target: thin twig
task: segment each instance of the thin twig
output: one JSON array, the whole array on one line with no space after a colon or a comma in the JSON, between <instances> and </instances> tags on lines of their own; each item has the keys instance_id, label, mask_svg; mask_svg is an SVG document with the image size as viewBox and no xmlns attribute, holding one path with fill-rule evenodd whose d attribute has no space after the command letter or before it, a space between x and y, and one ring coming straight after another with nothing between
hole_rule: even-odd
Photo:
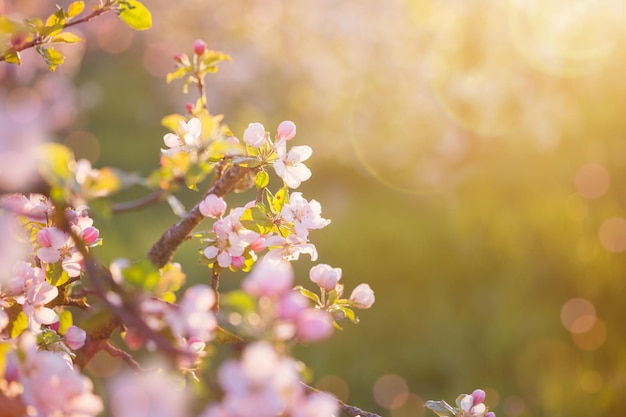
<instances>
[{"instance_id":1,"label":"thin twig","mask_svg":"<svg viewBox=\"0 0 626 417\"><path fill-rule=\"evenodd\" d=\"M82 18L71 21L63 25L63 29L76 25L87 22L111 10L111 6L113 6L115 2L113 1L109 1L100 8L95 10L90 14ZM37 46L44 44L48 42L48 36L38 36L30 41L15 47L13 49L16 53ZM6 61L6 54L2 54L0 57L0 62Z\"/></svg>"},{"instance_id":2,"label":"thin twig","mask_svg":"<svg viewBox=\"0 0 626 417\"><path fill-rule=\"evenodd\" d=\"M350 417L381 417L380 415L366 411L354 406L349 405L333 396L334 399L340 404L340 408L342 412L346 415ZM304 383L302 383L308 392L312 392L330 395L329 393L319 390Z\"/></svg>"},{"instance_id":3,"label":"thin twig","mask_svg":"<svg viewBox=\"0 0 626 417\"><path fill-rule=\"evenodd\" d=\"M116 214L140 209L149 206L149 205L162 200L166 196L166 192L162 189L158 189L152 193L136 200L114 204L111 207L111 211Z\"/></svg>"},{"instance_id":4,"label":"thin twig","mask_svg":"<svg viewBox=\"0 0 626 417\"><path fill-rule=\"evenodd\" d=\"M139 363L128 353L117 347L113 345L108 341L103 345L103 349L112 356L120 358L132 369L136 372L142 372L143 370Z\"/></svg>"}]
</instances>

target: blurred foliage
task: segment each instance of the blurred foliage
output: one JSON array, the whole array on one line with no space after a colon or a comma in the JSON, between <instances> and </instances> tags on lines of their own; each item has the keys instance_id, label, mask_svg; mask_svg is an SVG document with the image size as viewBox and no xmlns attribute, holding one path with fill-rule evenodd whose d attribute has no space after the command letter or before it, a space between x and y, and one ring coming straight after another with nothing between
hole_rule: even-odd
<instances>
[{"instance_id":1,"label":"blurred foliage","mask_svg":"<svg viewBox=\"0 0 626 417\"><path fill-rule=\"evenodd\" d=\"M238 138L250 121L273 127L286 118L298 124L297 143L313 146L312 179L302 185L302 192L322 203L323 215L334 223L311 236L323 263L342 268L345 284L368 282L376 292L375 308L360 315L361 325L348 327L325 344L299 348L297 354L313 370L313 380L332 374L345 380L350 389L349 402L363 408L396 416L407 415L401 407L387 412L377 403L373 388L380 376L391 373L404 377L410 391L424 399L449 399L478 387L488 389L487 402L499 417L620 415L620 393L626 392L626 332L624 328L626 271L626 126L625 109L626 30L620 21L626 6L617 0L540 2L532 1L342 0L188 1L152 1L153 30L131 34L127 49L115 50L102 39L116 31L106 16L86 28L87 51L75 85L94 104L74 125L58 133L61 141L77 129L96 134L102 149L94 166L114 165L146 175L156 165L165 129L158 124L164 115L182 110L195 96L179 96L179 86L165 85L165 74L174 70L173 53L190 51L195 37L232 56L232 62L206 81L210 112L220 114ZM164 205L99 221L104 245L96 251L104 259L141 256L176 217ZM191 280L208 282L210 271L197 263L199 248L184 245L177 257ZM595 309L591 314L565 308L568 300L586 298ZM199 194L184 190L181 200L192 205ZM222 279L223 289L236 288L239 277ZM301 284L306 280L309 264L297 265ZM142 195L142 190L131 190L120 196L129 199ZM579 319L591 324L581 327L571 324ZM246 200L236 195L231 207ZM424 415L419 407L411 415Z\"/></svg>"}]
</instances>

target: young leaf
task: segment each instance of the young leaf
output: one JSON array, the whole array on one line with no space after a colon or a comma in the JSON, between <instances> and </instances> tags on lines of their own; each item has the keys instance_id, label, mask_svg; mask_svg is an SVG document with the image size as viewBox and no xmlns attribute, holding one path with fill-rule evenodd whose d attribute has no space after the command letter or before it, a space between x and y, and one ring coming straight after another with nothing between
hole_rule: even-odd
<instances>
[{"instance_id":1,"label":"young leaf","mask_svg":"<svg viewBox=\"0 0 626 417\"><path fill-rule=\"evenodd\" d=\"M15 320L13 321L11 329L9 333L9 337L13 339L20 335L22 332L28 328L28 319L24 312L20 311Z\"/></svg>"},{"instance_id":2,"label":"young leaf","mask_svg":"<svg viewBox=\"0 0 626 417\"><path fill-rule=\"evenodd\" d=\"M65 334L67 330L73 323L73 318L72 313L68 310L63 310L59 315L59 326L58 333L61 334Z\"/></svg>"},{"instance_id":3,"label":"young leaf","mask_svg":"<svg viewBox=\"0 0 626 417\"><path fill-rule=\"evenodd\" d=\"M271 203L272 213L279 213L288 200L288 189L286 185L276 193L272 199Z\"/></svg>"},{"instance_id":4,"label":"young leaf","mask_svg":"<svg viewBox=\"0 0 626 417\"><path fill-rule=\"evenodd\" d=\"M152 17L150 12L141 2L134 0L125 0L121 3L121 7L118 12L119 17L130 27L136 30L148 30L152 25Z\"/></svg>"},{"instance_id":5,"label":"young leaf","mask_svg":"<svg viewBox=\"0 0 626 417\"><path fill-rule=\"evenodd\" d=\"M82 41L82 38L72 33L68 32L62 32L56 35L55 35L50 38L50 42L74 43Z\"/></svg>"},{"instance_id":6,"label":"young leaf","mask_svg":"<svg viewBox=\"0 0 626 417\"><path fill-rule=\"evenodd\" d=\"M266 173L268 172L263 171L259 171L256 176L255 184L258 190L266 187L269 183L269 174Z\"/></svg>"},{"instance_id":7,"label":"young leaf","mask_svg":"<svg viewBox=\"0 0 626 417\"><path fill-rule=\"evenodd\" d=\"M71 3L68 8L67 15L68 18L72 18L80 14L84 9L85 5L83 1L76 1L72 3Z\"/></svg>"},{"instance_id":8,"label":"young leaf","mask_svg":"<svg viewBox=\"0 0 626 417\"><path fill-rule=\"evenodd\" d=\"M37 51L44 59L50 71L55 71L56 67L60 65L64 62L64 58L62 54L53 48L51 47L47 48L37 47Z\"/></svg>"},{"instance_id":9,"label":"young leaf","mask_svg":"<svg viewBox=\"0 0 626 417\"><path fill-rule=\"evenodd\" d=\"M21 64L21 60L20 53L13 48L9 48L11 49L6 50L4 54L6 62L20 65Z\"/></svg>"},{"instance_id":10,"label":"young leaf","mask_svg":"<svg viewBox=\"0 0 626 417\"><path fill-rule=\"evenodd\" d=\"M444 401L434 401L430 400L425 403L425 407L431 410L441 417L449 417L456 416L456 410Z\"/></svg>"}]
</instances>

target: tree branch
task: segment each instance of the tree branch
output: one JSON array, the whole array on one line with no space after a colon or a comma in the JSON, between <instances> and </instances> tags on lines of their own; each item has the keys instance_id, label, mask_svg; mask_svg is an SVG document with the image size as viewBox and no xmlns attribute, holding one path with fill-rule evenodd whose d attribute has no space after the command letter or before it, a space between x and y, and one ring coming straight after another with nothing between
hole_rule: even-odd
<instances>
[{"instance_id":1,"label":"tree branch","mask_svg":"<svg viewBox=\"0 0 626 417\"><path fill-rule=\"evenodd\" d=\"M170 261L172 256L175 251L187 238L194 229L204 218L200 211L198 203L190 210L188 214L177 223L171 226L152 247L148 253L147 257L154 265L160 268L164 266ZM207 192L205 195L213 194L222 197L234 190L236 184L252 169L239 166L231 166Z\"/></svg>"}]
</instances>

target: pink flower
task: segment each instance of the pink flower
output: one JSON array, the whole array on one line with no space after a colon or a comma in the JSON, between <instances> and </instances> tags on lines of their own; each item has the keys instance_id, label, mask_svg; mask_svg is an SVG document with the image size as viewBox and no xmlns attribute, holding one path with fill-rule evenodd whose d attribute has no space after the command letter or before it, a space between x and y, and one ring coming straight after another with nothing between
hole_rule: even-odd
<instances>
[{"instance_id":1,"label":"pink flower","mask_svg":"<svg viewBox=\"0 0 626 417\"><path fill-rule=\"evenodd\" d=\"M276 174L282 178L289 188L295 189L300 186L301 182L308 180L311 176L311 171L302 162L308 159L312 153L312 149L308 146L294 146L287 153L286 148L286 141L278 141L275 146L278 158L273 165Z\"/></svg>"},{"instance_id":2,"label":"pink flower","mask_svg":"<svg viewBox=\"0 0 626 417\"><path fill-rule=\"evenodd\" d=\"M58 293L58 288L46 282L45 270L37 268L33 268L36 275L34 280L27 282L25 296L16 298L19 303L23 304L23 311L28 319L28 325L32 332L36 334L40 332L42 325L49 325L58 321L58 317L56 313L45 305L57 297Z\"/></svg>"},{"instance_id":3,"label":"pink flower","mask_svg":"<svg viewBox=\"0 0 626 417\"><path fill-rule=\"evenodd\" d=\"M242 257L246 248L261 236L257 233L244 228L241 224L239 220L245 208L235 208L229 215L218 220L213 225L213 230L216 235L215 241L209 246L204 249L203 253L209 259L215 259L220 267L225 268L239 264L240 260L236 259L233 265L233 258Z\"/></svg>"},{"instance_id":4,"label":"pink flower","mask_svg":"<svg viewBox=\"0 0 626 417\"><path fill-rule=\"evenodd\" d=\"M308 308L299 313L296 318L296 327L297 325L296 335L298 339L305 342L318 341L328 338L333 333L333 319L330 313L323 310L312 308Z\"/></svg>"},{"instance_id":5,"label":"pink flower","mask_svg":"<svg viewBox=\"0 0 626 417\"><path fill-rule=\"evenodd\" d=\"M76 326L71 325L67 330L64 336L64 339L67 345L73 350L77 350L83 347L85 343L86 337L86 332L82 329Z\"/></svg>"},{"instance_id":6,"label":"pink flower","mask_svg":"<svg viewBox=\"0 0 626 417\"><path fill-rule=\"evenodd\" d=\"M5 311L3 310L5 309L0 308L0 333L4 330L9 323L9 317Z\"/></svg>"},{"instance_id":7,"label":"pink flower","mask_svg":"<svg viewBox=\"0 0 626 417\"><path fill-rule=\"evenodd\" d=\"M309 275L311 281L315 283L325 290L330 291L334 290L337 286L338 282L341 278L342 272L341 268L333 268L329 265L325 264L319 264L311 268Z\"/></svg>"},{"instance_id":8,"label":"pink flower","mask_svg":"<svg viewBox=\"0 0 626 417\"><path fill-rule=\"evenodd\" d=\"M245 143L253 148L258 148L262 146L265 142L266 138L266 132L264 126L260 123L250 123L248 127L244 132L243 139Z\"/></svg>"},{"instance_id":9,"label":"pink flower","mask_svg":"<svg viewBox=\"0 0 626 417\"><path fill-rule=\"evenodd\" d=\"M223 198L218 196L214 194L209 194L202 201L199 205L199 209L202 215L206 217L217 218L221 217L224 213L227 207L226 203Z\"/></svg>"},{"instance_id":10,"label":"pink flower","mask_svg":"<svg viewBox=\"0 0 626 417\"><path fill-rule=\"evenodd\" d=\"M456 401L457 407L461 409L464 417L495 417L495 413L489 412L486 406L483 402L486 396L484 391L480 389L475 389L471 395L463 394L458 397Z\"/></svg>"},{"instance_id":11,"label":"pink flower","mask_svg":"<svg viewBox=\"0 0 626 417\"><path fill-rule=\"evenodd\" d=\"M188 391L182 388L179 380L168 377L168 371L162 372L155 371L136 374L125 374L114 379L109 386L110 398L110 417L188 417Z\"/></svg>"},{"instance_id":12,"label":"pink flower","mask_svg":"<svg viewBox=\"0 0 626 417\"><path fill-rule=\"evenodd\" d=\"M308 236L309 230L320 229L330 224L330 220L321 217L321 205L315 200L308 201L302 197L302 193L298 192L290 193L288 202L283 207L281 211L281 215L284 220L288 222L293 222L296 233L305 240Z\"/></svg>"},{"instance_id":13,"label":"pink flower","mask_svg":"<svg viewBox=\"0 0 626 417\"><path fill-rule=\"evenodd\" d=\"M296 134L296 126L293 122L289 121L284 121L279 124L277 129L277 133L276 140L283 140L287 141L292 139Z\"/></svg>"},{"instance_id":14,"label":"pink flower","mask_svg":"<svg viewBox=\"0 0 626 417\"><path fill-rule=\"evenodd\" d=\"M208 286L204 285L195 285L186 290L180 303L177 309L173 309L167 312L165 316L165 320L171 328L174 335L190 339L196 338L204 342L212 340L217 323L215 315L211 309L215 305L216 299L214 290Z\"/></svg>"},{"instance_id":15,"label":"pink flower","mask_svg":"<svg viewBox=\"0 0 626 417\"><path fill-rule=\"evenodd\" d=\"M371 307L375 301L375 297L373 291L368 284L363 284L358 285L351 293L350 300L356 308L363 309L367 309Z\"/></svg>"},{"instance_id":16,"label":"pink flower","mask_svg":"<svg viewBox=\"0 0 626 417\"><path fill-rule=\"evenodd\" d=\"M37 416L78 416L83 417L94 416L103 411L103 405L101 399L93 394L93 386L90 380L68 366L63 357L50 351L35 351L28 358L20 379L24 389L22 397L24 404L28 407L32 407Z\"/></svg>"},{"instance_id":17,"label":"pink flower","mask_svg":"<svg viewBox=\"0 0 626 417\"><path fill-rule=\"evenodd\" d=\"M55 263L62 260L62 268L71 277L75 277L79 276L82 268L81 264L83 259L81 254L76 249L74 243L70 238L68 234L55 227L48 227L40 230L36 236L36 240L41 246L36 252L39 259L46 263Z\"/></svg>"},{"instance_id":18,"label":"pink flower","mask_svg":"<svg viewBox=\"0 0 626 417\"><path fill-rule=\"evenodd\" d=\"M242 284L243 290L256 297L266 296L270 297L279 296L291 290L293 284L294 274L291 265L287 262L281 260L276 262L273 262L263 259L257 263L251 273L245 279Z\"/></svg>"}]
</instances>

